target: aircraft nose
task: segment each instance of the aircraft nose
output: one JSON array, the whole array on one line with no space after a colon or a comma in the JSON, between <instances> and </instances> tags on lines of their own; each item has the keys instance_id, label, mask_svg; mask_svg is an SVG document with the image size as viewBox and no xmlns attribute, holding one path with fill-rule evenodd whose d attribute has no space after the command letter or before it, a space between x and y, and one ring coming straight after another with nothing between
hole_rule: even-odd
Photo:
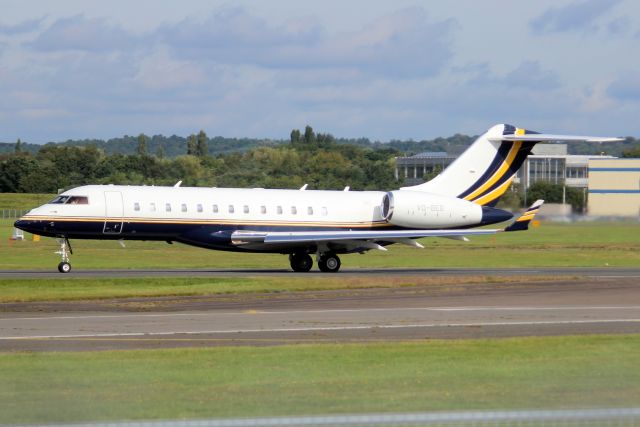
<instances>
[{"instance_id":1,"label":"aircraft nose","mask_svg":"<svg viewBox=\"0 0 640 427\"><path fill-rule=\"evenodd\" d=\"M509 220L513 218L513 214L507 211L500 209L486 206L482 206L482 218L481 223L482 225L493 224Z\"/></svg>"},{"instance_id":2,"label":"aircraft nose","mask_svg":"<svg viewBox=\"0 0 640 427\"><path fill-rule=\"evenodd\" d=\"M24 231L32 233L37 232L37 228L34 223L34 221L22 219L22 218L16 221L15 220L14 227L15 227Z\"/></svg>"}]
</instances>

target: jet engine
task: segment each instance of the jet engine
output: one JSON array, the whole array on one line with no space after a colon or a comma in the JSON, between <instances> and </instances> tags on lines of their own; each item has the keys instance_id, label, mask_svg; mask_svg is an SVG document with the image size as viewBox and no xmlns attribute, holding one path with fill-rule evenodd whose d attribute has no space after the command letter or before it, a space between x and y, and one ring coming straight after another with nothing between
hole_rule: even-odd
<instances>
[{"instance_id":1,"label":"jet engine","mask_svg":"<svg viewBox=\"0 0 640 427\"><path fill-rule=\"evenodd\" d=\"M384 194L382 206L382 215L387 222L396 226L419 229L450 228L477 225L483 223L483 207L468 201L456 198L415 191L397 190Z\"/></svg>"}]
</instances>

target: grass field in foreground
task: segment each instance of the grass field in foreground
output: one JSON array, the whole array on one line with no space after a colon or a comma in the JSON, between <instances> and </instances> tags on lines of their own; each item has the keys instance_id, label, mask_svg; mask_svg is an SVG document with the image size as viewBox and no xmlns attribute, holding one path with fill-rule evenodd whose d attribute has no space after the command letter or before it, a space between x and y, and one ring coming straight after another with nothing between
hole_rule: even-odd
<instances>
[{"instance_id":1,"label":"grass field in foreground","mask_svg":"<svg viewBox=\"0 0 640 427\"><path fill-rule=\"evenodd\" d=\"M140 419L161 419L407 411L637 406L640 396L640 335L528 338L489 340L424 341L408 343L248 347L71 353L0 353L0 423L26 423Z\"/></svg>"},{"instance_id":2,"label":"grass field in foreground","mask_svg":"<svg viewBox=\"0 0 640 427\"><path fill-rule=\"evenodd\" d=\"M151 278L85 279L81 278L49 279L12 279L0 280L0 303L44 301L64 301L98 299L137 297L183 296L226 294L264 293L346 289L396 288L418 286L441 286L466 284L503 283L516 283L520 282L570 280L572 277L527 276L494 277L490 276L390 277L337 277L333 275L323 275L310 278L295 277L261 278L250 277L242 278Z\"/></svg>"},{"instance_id":3,"label":"grass field in foreground","mask_svg":"<svg viewBox=\"0 0 640 427\"><path fill-rule=\"evenodd\" d=\"M421 250L400 245L391 245L388 252L371 251L363 255L356 254L342 256L343 266L349 268L428 267L544 267L560 266L575 267L640 266L640 222L608 222L563 224L543 222L541 226L525 232L505 233L494 236L475 236L469 243L440 239L422 239L425 249ZM71 261L74 269L108 268L289 268L286 256L275 254L254 254L211 251L178 244L170 245L163 242L126 242L126 248L121 248L116 241L97 241L71 240L74 251ZM53 253L58 247L54 239L44 238L38 243L30 240L13 242L8 239L11 234L13 221L0 221L0 263L0 269L44 269L55 270L59 257Z\"/></svg>"}]
</instances>

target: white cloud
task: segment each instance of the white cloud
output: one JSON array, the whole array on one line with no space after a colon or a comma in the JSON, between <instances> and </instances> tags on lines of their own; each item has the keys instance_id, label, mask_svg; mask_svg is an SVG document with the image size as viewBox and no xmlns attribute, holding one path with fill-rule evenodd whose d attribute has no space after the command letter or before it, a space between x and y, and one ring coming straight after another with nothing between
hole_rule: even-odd
<instances>
[{"instance_id":1,"label":"white cloud","mask_svg":"<svg viewBox=\"0 0 640 427\"><path fill-rule=\"evenodd\" d=\"M598 21L600 18L620 3L620 0L581 0L559 7L552 7L533 19L529 21L530 28L536 33L557 33L574 31L585 32L598 30L599 26Z\"/></svg>"}]
</instances>

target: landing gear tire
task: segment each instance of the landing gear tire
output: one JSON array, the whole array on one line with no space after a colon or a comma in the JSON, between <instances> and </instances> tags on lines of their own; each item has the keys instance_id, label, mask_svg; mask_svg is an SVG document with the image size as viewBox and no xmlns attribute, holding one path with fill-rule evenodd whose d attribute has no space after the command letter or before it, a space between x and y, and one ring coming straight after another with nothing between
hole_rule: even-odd
<instances>
[{"instance_id":1,"label":"landing gear tire","mask_svg":"<svg viewBox=\"0 0 640 427\"><path fill-rule=\"evenodd\" d=\"M71 264L67 262L60 262L58 265L58 271L61 273L69 273L71 270Z\"/></svg>"},{"instance_id":2,"label":"landing gear tire","mask_svg":"<svg viewBox=\"0 0 640 427\"><path fill-rule=\"evenodd\" d=\"M291 254L289 257L292 270L296 272L306 272L310 271L313 265L312 258L307 254Z\"/></svg>"},{"instance_id":3,"label":"landing gear tire","mask_svg":"<svg viewBox=\"0 0 640 427\"><path fill-rule=\"evenodd\" d=\"M338 272L340 268L341 264L340 258L337 255L329 253L331 254L323 254L318 261L318 266L321 272Z\"/></svg>"},{"instance_id":4,"label":"landing gear tire","mask_svg":"<svg viewBox=\"0 0 640 427\"><path fill-rule=\"evenodd\" d=\"M71 265L69 262L70 254L74 253L73 252L70 245L69 240L65 237L59 239L60 251L55 252L61 256L61 261L58 265L58 271L61 273L69 273L71 270Z\"/></svg>"}]
</instances>

